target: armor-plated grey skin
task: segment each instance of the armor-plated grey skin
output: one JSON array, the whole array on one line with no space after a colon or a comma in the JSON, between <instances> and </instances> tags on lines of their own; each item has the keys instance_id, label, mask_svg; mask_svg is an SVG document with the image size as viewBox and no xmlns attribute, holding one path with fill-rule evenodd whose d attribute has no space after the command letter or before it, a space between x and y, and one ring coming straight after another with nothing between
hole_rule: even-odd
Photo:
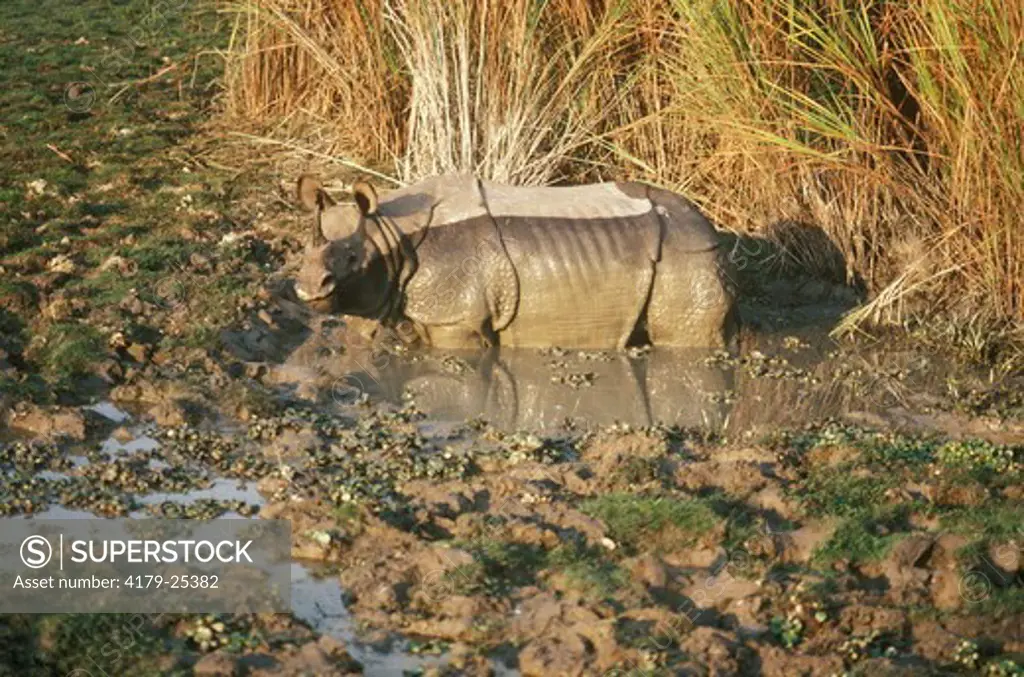
<instances>
[{"instance_id":1,"label":"armor-plated grey skin","mask_svg":"<svg viewBox=\"0 0 1024 677\"><path fill-rule=\"evenodd\" d=\"M510 187L465 176L439 176L392 193L382 201L366 183L354 186L355 207L335 204L313 177L303 176L297 185L301 203L316 214L309 249L295 285L298 297L316 310L368 317L396 330L401 338L449 349L489 346L618 349L646 340L658 347L728 347L737 331L732 278L719 233L690 202L672 193L637 183L607 183L565 188Z\"/></svg>"}]
</instances>

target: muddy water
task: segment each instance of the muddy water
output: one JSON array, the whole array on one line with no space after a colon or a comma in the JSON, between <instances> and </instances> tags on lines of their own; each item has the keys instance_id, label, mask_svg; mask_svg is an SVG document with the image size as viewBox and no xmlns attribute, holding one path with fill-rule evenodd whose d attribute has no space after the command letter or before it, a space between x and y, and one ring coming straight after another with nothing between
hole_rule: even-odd
<instances>
[{"instance_id":1,"label":"muddy water","mask_svg":"<svg viewBox=\"0 0 1024 677\"><path fill-rule=\"evenodd\" d=\"M661 349L631 354L605 352L498 350L480 353L404 352L352 344L340 349L338 336L318 334L282 364L271 367L271 379L284 388L292 388L300 399L316 401L321 407L342 411L361 399L399 404L410 400L438 426L480 417L501 428L546 431L562 427L583 429L617 423L639 426L663 423L736 437L833 418L845 418L871 425L909 425L924 428L941 427L941 421L928 419L936 404L947 398L949 380L984 385L985 374L962 371L954 375L946 361L890 342L871 345L837 342L828 336L829 323L813 322L788 327L780 321L744 337L741 353L732 356L706 351L676 351Z\"/></svg>"}]
</instances>

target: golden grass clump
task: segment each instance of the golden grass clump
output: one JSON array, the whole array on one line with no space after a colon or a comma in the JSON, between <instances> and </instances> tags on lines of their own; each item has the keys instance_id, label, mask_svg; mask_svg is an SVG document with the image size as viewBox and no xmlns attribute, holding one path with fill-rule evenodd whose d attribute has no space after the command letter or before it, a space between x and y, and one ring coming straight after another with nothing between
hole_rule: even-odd
<instances>
[{"instance_id":1,"label":"golden grass clump","mask_svg":"<svg viewBox=\"0 0 1024 677\"><path fill-rule=\"evenodd\" d=\"M228 113L236 118L267 122L273 134L315 133L327 146L316 149L322 152L344 151L346 155L368 158L387 158L404 147L404 118L409 86L408 79L400 73L397 62L389 62L382 13L383 0L250 0L239 2L229 0L225 6L237 12L230 53L242 57L230 60L227 75Z\"/></svg>"},{"instance_id":2,"label":"golden grass clump","mask_svg":"<svg viewBox=\"0 0 1024 677\"><path fill-rule=\"evenodd\" d=\"M498 180L535 184L609 177L642 179L686 193L726 229L769 234L780 221L821 227L846 258L841 275L862 277L874 292L873 301L850 316L846 328L869 322L901 322L923 311L981 310L994 321L1020 321L1024 312L1024 23L1024 5L1014 0L631 0L225 0L239 14L228 74L229 114L265 125L263 134L306 138L326 152L390 170L403 182L442 172L470 171ZM812 269L835 267L835 257L817 256L817 247L788 242L793 262Z\"/></svg>"}]
</instances>

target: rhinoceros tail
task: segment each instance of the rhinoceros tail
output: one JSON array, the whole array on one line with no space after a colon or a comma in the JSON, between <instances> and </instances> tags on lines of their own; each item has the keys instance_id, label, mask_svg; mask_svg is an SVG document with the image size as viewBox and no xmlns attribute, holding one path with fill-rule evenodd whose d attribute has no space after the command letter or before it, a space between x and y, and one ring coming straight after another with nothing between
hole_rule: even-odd
<instances>
[{"instance_id":1,"label":"rhinoceros tail","mask_svg":"<svg viewBox=\"0 0 1024 677\"><path fill-rule=\"evenodd\" d=\"M670 247L677 252L688 253L707 251L718 248L721 244L721 237L718 230L694 204L680 195L652 186L647 186L648 196L664 226L664 236L663 247Z\"/></svg>"}]
</instances>

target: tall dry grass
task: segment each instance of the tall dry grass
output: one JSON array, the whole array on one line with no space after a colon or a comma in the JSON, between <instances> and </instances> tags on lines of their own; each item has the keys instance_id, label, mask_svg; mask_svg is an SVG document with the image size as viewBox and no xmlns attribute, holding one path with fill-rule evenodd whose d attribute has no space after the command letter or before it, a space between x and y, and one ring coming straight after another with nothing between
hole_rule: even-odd
<instances>
[{"instance_id":1,"label":"tall dry grass","mask_svg":"<svg viewBox=\"0 0 1024 677\"><path fill-rule=\"evenodd\" d=\"M274 135L298 134L319 139L322 152L344 152L350 156L381 160L395 158L404 148L405 111L410 85L386 40L381 0L275 0L267 2L223 2L225 8L237 14L229 52L233 57L226 72L227 111L234 119L264 122Z\"/></svg>"},{"instance_id":2,"label":"tall dry grass","mask_svg":"<svg viewBox=\"0 0 1024 677\"><path fill-rule=\"evenodd\" d=\"M387 167L405 181L438 172L471 171L496 179L527 183L635 177L683 191L726 228L770 233L773 224L793 220L821 226L846 257L847 276L862 275L874 292L874 301L850 317L849 327L865 321L902 321L914 313L963 309L999 322L1024 317L1024 53L1024 5L1013 0L632 0L226 0L240 14L228 73L230 113L272 125L271 134L309 137L329 152ZM811 247L789 242L792 263L815 269L832 265Z\"/></svg>"}]
</instances>

